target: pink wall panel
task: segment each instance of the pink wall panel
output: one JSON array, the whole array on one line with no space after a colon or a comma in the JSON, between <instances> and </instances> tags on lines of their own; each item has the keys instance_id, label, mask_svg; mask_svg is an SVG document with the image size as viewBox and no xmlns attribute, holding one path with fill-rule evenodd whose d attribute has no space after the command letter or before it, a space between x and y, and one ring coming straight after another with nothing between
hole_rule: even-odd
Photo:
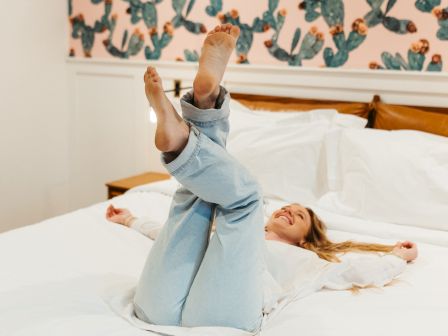
<instances>
[{"instance_id":1,"label":"pink wall panel","mask_svg":"<svg viewBox=\"0 0 448 336\"><path fill-rule=\"evenodd\" d=\"M223 0L219 15L211 16L206 13L206 7L211 4L211 0L201 0L193 1L191 11L188 16L184 15L191 0L186 0L181 14L193 23L202 24L208 31L220 22L219 16L227 13L227 17L238 17L240 23L252 25L254 18L261 17L271 6L274 19L285 13L284 24L274 43L289 53L295 30L299 27L302 33L301 38L295 49L296 54L308 31L314 26L324 40L323 45L311 59L303 59L302 65L309 67L336 67L368 69L371 62L375 62L382 67L387 67L382 55L386 51L394 56L399 52L407 64L398 68L405 70L407 65L412 69L427 70L427 66L434 61L429 70L438 71L447 69L446 65L440 64L440 59L446 63L448 59L448 7L448 0L421 1L407 0L390 1L386 0L311 0L307 1L287 0L273 1L265 0L242 1L234 0ZM72 33L76 26L94 27L96 21L101 22L107 6L112 9L106 19L110 22L112 17L116 17L116 25L110 42L120 50L124 32L128 31L127 43L133 31L138 29L143 39L143 46L136 55L120 56L124 58L143 60L147 58L144 51L145 46L153 47L150 36L151 28L141 20L133 25L131 15L127 13L130 4L129 0L72 0L70 17L72 24L70 43L72 54L78 57L90 56L97 58L108 58L115 57L106 48L103 41L109 39L110 27L102 27L103 32L94 33L93 47L86 54L82 45L82 27L77 32L78 38L73 38ZM372 9L370 4L375 5L384 14L388 5L390 9L384 17L391 17L390 26L394 23L393 19L411 20L418 31L401 34L385 28L382 23L368 28L363 42L348 53L347 60L343 62L326 63L323 49L328 48L338 52L330 30L336 28L322 15L312 22L307 22L305 18L306 11L298 7L312 3L318 3L316 11L329 13L342 23L340 15L344 15L342 35L346 38L352 30L352 25L355 20L365 17ZM172 29L172 40L161 51L159 60L175 60L179 58L185 59L184 49L199 52L205 33L196 34L188 31L184 26ZM288 65L287 61L281 61L269 52L267 41L272 40L275 31L272 27L264 32L253 32L253 44L245 55L251 64L263 64ZM175 1L182 2L182 0L164 0L155 4L158 36L162 34L165 22L171 22L176 13L172 6ZM416 2L429 6L428 12L424 12L416 7ZM235 52L234 62L243 59L242 52ZM429 41L429 51L424 50L426 45L419 44L420 39ZM408 61L408 51L413 44L414 54ZM389 59L391 67L399 59ZM142 0L135 2L141 5L150 1ZM363 29L370 24L364 21ZM87 32L84 38L88 41ZM84 21L79 18L81 13Z\"/></svg>"}]
</instances>

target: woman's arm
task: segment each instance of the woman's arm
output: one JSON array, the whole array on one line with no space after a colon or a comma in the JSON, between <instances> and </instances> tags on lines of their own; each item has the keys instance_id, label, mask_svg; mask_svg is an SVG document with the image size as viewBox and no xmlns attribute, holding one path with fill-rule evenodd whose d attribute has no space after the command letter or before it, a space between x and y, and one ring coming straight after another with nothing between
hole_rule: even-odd
<instances>
[{"instance_id":1,"label":"woman's arm","mask_svg":"<svg viewBox=\"0 0 448 336\"><path fill-rule=\"evenodd\" d=\"M129 227L139 232L144 235L153 240L155 240L159 234L161 230L163 225L147 217L143 217L137 218L133 217L133 218L130 222Z\"/></svg>"},{"instance_id":2,"label":"woman's arm","mask_svg":"<svg viewBox=\"0 0 448 336\"><path fill-rule=\"evenodd\" d=\"M398 243L391 253L380 257L360 257L345 260L338 264L333 264L327 273L324 282L324 287L329 289L340 290L350 289L354 287L367 287L372 286L377 287L381 287L389 283L404 271L407 262L414 260L417 256L417 245L411 242Z\"/></svg>"},{"instance_id":3,"label":"woman's arm","mask_svg":"<svg viewBox=\"0 0 448 336\"><path fill-rule=\"evenodd\" d=\"M349 260L345 260L341 263L332 265L326 275L323 288L338 290L346 290L355 287L368 287L370 286L381 287L387 284L404 271L406 265L406 261L395 255L388 254L384 256L376 258L368 257L360 257L356 259Z\"/></svg>"},{"instance_id":4,"label":"woman's arm","mask_svg":"<svg viewBox=\"0 0 448 336\"><path fill-rule=\"evenodd\" d=\"M116 208L111 205L106 209L106 219L112 222L126 226L131 228L141 233L154 241L156 239L163 225L163 224L150 218L146 217L142 217L138 218L134 217L128 209L120 208Z\"/></svg>"}]
</instances>

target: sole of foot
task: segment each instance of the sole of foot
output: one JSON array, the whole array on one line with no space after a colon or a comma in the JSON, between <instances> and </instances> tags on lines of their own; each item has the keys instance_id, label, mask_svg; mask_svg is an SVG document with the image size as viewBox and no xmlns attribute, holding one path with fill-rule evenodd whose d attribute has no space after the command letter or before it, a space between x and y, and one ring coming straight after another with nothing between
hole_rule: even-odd
<instances>
[{"instance_id":1,"label":"sole of foot","mask_svg":"<svg viewBox=\"0 0 448 336\"><path fill-rule=\"evenodd\" d=\"M240 33L239 27L229 24L223 24L215 27L208 35L204 41L199 62L199 68L193 84L194 96L194 101L196 106L202 109L213 108L217 97L219 93L219 85L222 79L230 57L234 49Z\"/></svg>"}]
</instances>

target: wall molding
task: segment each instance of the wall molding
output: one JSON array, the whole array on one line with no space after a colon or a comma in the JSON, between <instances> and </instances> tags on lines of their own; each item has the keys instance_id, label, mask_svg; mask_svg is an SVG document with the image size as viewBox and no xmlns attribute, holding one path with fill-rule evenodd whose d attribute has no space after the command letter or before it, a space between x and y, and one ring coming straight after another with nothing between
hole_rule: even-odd
<instances>
[{"instance_id":1,"label":"wall molding","mask_svg":"<svg viewBox=\"0 0 448 336\"><path fill-rule=\"evenodd\" d=\"M379 94L385 103L424 106L448 107L448 73L440 73L401 71L319 68L310 68L264 65L246 65L230 64L223 80L223 84L232 92L260 94L316 99L333 99L345 101L370 101L374 94ZM155 65L164 80L178 80L191 82L198 67L197 63L162 61L156 61L109 59L94 59L74 58L68 57L67 62L70 67L75 67L77 71L100 76L105 74L109 76L132 75L142 77L146 66L150 64Z\"/></svg>"},{"instance_id":2,"label":"wall molding","mask_svg":"<svg viewBox=\"0 0 448 336\"><path fill-rule=\"evenodd\" d=\"M370 101L375 94L379 94L385 103L422 106L448 107L448 73L442 73L369 70L291 67L264 65L246 65L230 64L223 81L225 86L232 92L316 99L333 99L347 101ZM157 67L158 71L165 80L178 80L191 82L197 69L197 63L181 62L155 61L151 62L130 60L67 58L68 64L81 72L86 72L100 76L105 73L109 75L123 75L132 73L136 76L142 75L146 66L152 64Z\"/></svg>"}]
</instances>

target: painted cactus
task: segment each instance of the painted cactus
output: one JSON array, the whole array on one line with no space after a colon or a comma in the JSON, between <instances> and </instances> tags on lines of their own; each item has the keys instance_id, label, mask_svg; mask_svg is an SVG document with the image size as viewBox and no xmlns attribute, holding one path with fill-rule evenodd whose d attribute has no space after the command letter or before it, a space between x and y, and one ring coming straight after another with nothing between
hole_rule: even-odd
<instances>
[{"instance_id":1,"label":"painted cactus","mask_svg":"<svg viewBox=\"0 0 448 336\"><path fill-rule=\"evenodd\" d=\"M407 62L400 53L396 53L395 56L388 52L383 52L381 56L384 65L381 65L375 62L371 62L369 65L370 69L404 70L411 71L423 71L426 59L426 55L429 50L429 41L422 39L412 44L408 51L407 58ZM442 57L438 54L434 54L431 59L426 68L426 71L438 72L442 71L443 66Z\"/></svg>"},{"instance_id":2,"label":"painted cactus","mask_svg":"<svg viewBox=\"0 0 448 336\"><path fill-rule=\"evenodd\" d=\"M263 14L263 18L272 26L274 33L270 40L264 42L270 54L278 60L288 62L288 65L293 66L301 66L303 60L313 59L322 49L324 41L324 36L316 27L312 27L305 35L296 53L295 51L299 43L301 36L301 30L298 26L294 33L289 52L279 46L278 39L286 17L287 13L285 9L280 9L275 16L274 13L278 4L278 0L274 5L270 4L269 9Z\"/></svg>"},{"instance_id":3,"label":"painted cactus","mask_svg":"<svg viewBox=\"0 0 448 336\"><path fill-rule=\"evenodd\" d=\"M151 21L148 17L145 21L145 23L149 29L149 34L153 47L147 46L145 48L145 57L152 60L159 59L161 56L162 51L172 40L175 29L183 26L189 32L196 34L206 33L207 31L206 27L201 23L188 20L187 18L194 6L196 0L190 0L186 7L185 16L183 12L186 4L186 0L172 0L172 7L176 14L171 21L164 24L162 34L159 36L157 29L157 13L151 10ZM140 2L140 0L124 0L129 1ZM156 3L162 2L161 0L157 0ZM146 16L143 12L143 18Z\"/></svg>"},{"instance_id":4,"label":"painted cactus","mask_svg":"<svg viewBox=\"0 0 448 336\"><path fill-rule=\"evenodd\" d=\"M448 40L448 7L442 9L441 7L437 7L433 9L432 13L434 14L438 21L438 23L440 27L438 31L437 30L437 35L438 39L443 40Z\"/></svg>"},{"instance_id":5,"label":"painted cactus","mask_svg":"<svg viewBox=\"0 0 448 336\"><path fill-rule=\"evenodd\" d=\"M147 46L145 48L145 58L149 60L158 60L161 56L162 50L170 43L173 37L174 31L173 25L169 22L166 22L163 27L163 33L159 36L158 32L157 27L153 27L149 29L149 34L153 47Z\"/></svg>"},{"instance_id":6,"label":"painted cactus","mask_svg":"<svg viewBox=\"0 0 448 336\"><path fill-rule=\"evenodd\" d=\"M70 22L72 27L72 38L76 39L80 38L81 40L83 50L85 57L91 57L91 51L93 47L95 40L95 33L101 33L107 30L107 26L104 22L104 17L100 20L96 20L93 26L90 26L85 23L84 15L79 14L70 18ZM106 0L105 4L106 12L108 7L110 11L111 0ZM94 4L98 4L102 2L102 0L90 0ZM72 12L72 4L69 0L69 11ZM74 55L74 53L70 52L70 56Z\"/></svg>"},{"instance_id":7,"label":"painted cactus","mask_svg":"<svg viewBox=\"0 0 448 336\"><path fill-rule=\"evenodd\" d=\"M230 23L239 27L240 29L240 35L236 43L237 63L244 64L249 64L248 55L253 43L254 33L262 33L267 31L276 24L273 13L278 5L278 0L269 0L268 4L269 8L263 15L262 17L255 17L251 25L241 22L238 10L233 9L228 12L224 13L221 12L222 8L222 0L210 0L210 5L206 7L206 13L211 16L215 16L219 19L221 23Z\"/></svg>"},{"instance_id":8,"label":"painted cactus","mask_svg":"<svg viewBox=\"0 0 448 336\"><path fill-rule=\"evenodd\" d=\"M417 0L415 5L420 11L425 12L431 12L436 18L438 22L440 28L437 32L437 38L441 40L448 40L448 7L444 8L440 7L441 0Z\"/></svg>"},{"instance_id":9,"label":"painted cactus","mask_svg":"<svg viewBox=\"0 0 448 336\"><path fill-rule=\"evenodd\" d=\"M218 15L222 10L222 0L210 0L210 5L207 6L205 10L208 15L214 17Z\"/></svg>"},{"instance_id":10,"label":"painted cactus","mask_svg":"<svg viewBox=\"0 0 448 336\"><path fill-rule=\"evenodd\" d=\"M143 20L147 28L153 27L157 25L157 15L156 4L162 3L162 0L156 0L147 2L143 2L140 0L122 0L129 3L129 7L126 12L131 15L131 23L136 24Z\"/></svg>"},{"instance_id":11,"label":"painted cactus","mask_svg":"<svg viewBox=\"0 0 448 336\"><path fill-rule=\"evenodd\" d=\"M436 7L440 5L441 1L442 0L416 0L415 3L416 8L423 12L430 12Z\"/></svg>"},{"instance_id":12,"label":"painted cactus","mask_svg":"<svg viewBox=\"0 0 448 336\"><path fill-rule=\"evenodd\" d=\"M184 10L186 4L186 0L172 0L172 7L176 14L171 21L174 27L174 28L178 28L182 26L188 31L192 33L197 34L206 33L207 31L206 27L202 23L190 21L187 18L193 8L194 4L195 4L195 0L190 0L188 5L186 9L185 15L181 14Z\"/></svg>"},{"instance_id":13,"label":"painted cactus","mask_svg":"<svg viewBox=\"0 0 448 336\"><path fill-rule=\"evenodd\" d=\"M134 56L138 54L141 50L143 46L144 42L144 35L140 32L138 28L136 28L128 41L128 31L126 30L123 35L122 39L121 48L117 48L112 42L113 29L111 32L109 38L104 40L103 43L107 51L113 56L121 58L129 58L130 56ZM111 20L116 21L115 15Z\"/></svg>"},{"instance_id":14,"label":"painted cactus","mask_svg":"<svg viewBox=\"0 0 448 336\"><path fill-rule=\"evenodd\" d=\"M384 12L381 7L386 0L366 0L369 5L371 9L364 17L365 22L369 28L377 26L379 24L381 24L387 29L398 34L402 34L413 33L417 32L417 28L413 21L405 19L398 19L394 17L387 15L394 6L398 0L388 0Z\"/></svg>"},{"instance_id":15,"label":"painted cactus","mask_svg":"<svg viewBox=\"0 0 448 336\"><path fill-rule=\"evenodd\" d=\"M299 6L299 8L305 10L305 19L309 22L311 22L322 16L324 20L329 27L332 38L337 49L336 53L329 47L325 48L323 54L325 63L327 67L339 67L345 64L349 57L349 53L359 47L364 41L366 37L368 29L363 19L359 18L352 23L352 29L347 38L344 31L344 4L342 0L305 0Z\"/></svg>"},{"instance_id":16,"label":"painted cactus","mask_svg":"<svg viewBox=\"0 0 448 336\"><path fill-rule=\"evenodd\" d=\"M107 28L109 32L109 36L103 42L104 45L107 51L113 56L121 58L128 58L137 55L141 50L143 46L144 42L144 36L137 27L129 38L128 30L125 30L121 39L121 47L119 48L113 44L113 36L115 32L116 24L118 16L115 14L110 15L112 7L112 0L106 0L105 8L105 12L102 18L102 21Z\"/></svg>"},{"instance_id":17,"label":"painted cactus","mask_svg":"<svg viewBox=\"0 0 448 336\"><path fill-rule=\"evenodd\" d=\"M187 49L185 49L184 52L185 60L188 62L198 62L199 60L199 53L195 50L191 51Z\"/></svg>"},{"instance_id":18,"label":"painted cactus","mask_svg":"<svg viewBox=\"0 0 448 336\"><path fill-rule=\"evenodd\" d=\"M142 20L148 29L149 34L152 46L145 46L145 57L152 60L159 59L163 50L171 41L173 37L174 29L182 26L190 32L197 34L206 32L206 28L203 24L188 20L187 17L193 8L196 0L190 0L187 6L186 5L186 0L172 0L172 6L176 14L172 20L165 23L163 27L163 32L159 35L157 27L158 19L156 5L164 0L154 0L150 1L138 0L122 0L129 3L128 13L132 24L136 24ZM118 16L115 14L111 16L112 4L112 0L90 0L94 4L99 4L104 2L105 6L104 14L100 20L96 21L93 28L85 24L83 14L70 18L73 27L72 34L73 38L81 38L85 56L90 58L92 49L95 39L95 33L101 33L109 30L109 35L103 42L107 51L113 56L121 58L128 58L139 53L144 45L144 35L137 27L131 35L126 29L121 40L121 47L118 47L113 44L113 37ZM72 0L69 0L69 11L71 14L72 8ZM185 7L186 7L186 14L182 14ZM69 55L75 55L71 50Z\"/></svg>"}]
</instances>

